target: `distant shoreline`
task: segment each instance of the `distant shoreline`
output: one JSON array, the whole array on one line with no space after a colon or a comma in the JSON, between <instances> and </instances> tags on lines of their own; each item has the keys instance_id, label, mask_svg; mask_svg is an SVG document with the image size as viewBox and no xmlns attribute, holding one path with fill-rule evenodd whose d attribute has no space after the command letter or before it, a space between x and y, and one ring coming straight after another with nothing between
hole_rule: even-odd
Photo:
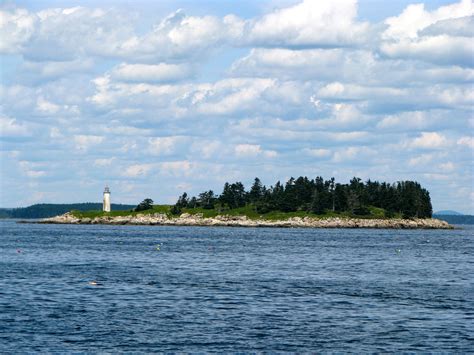
<instances>
[{"instance_id":1,"label":"distant shoreline","mask_svg":"<svg viewBox=\"0 0 474 355\"><path fill-rule=\"evenodd\" d=\"M57 224L94 224L117 225L140 225L185 226L206 226L258 227L307 228L361 228L384 229L454 229L454 227L446 222L441 220L431 218L421 219L401 219L397 218L387 219L340 218L338 217L321 218L305 217L293 217L283 220L250 219L245 216L239 216L219 215L215 217L205 218L199 215L195 215L184 213L177 217L169 217L165 214L160 213L150 214L140 214L129 216L102 216L91 218L74 216L74 214L68 212L62 215L37 221L23 223Z\"/></svg>"}]
</instances>

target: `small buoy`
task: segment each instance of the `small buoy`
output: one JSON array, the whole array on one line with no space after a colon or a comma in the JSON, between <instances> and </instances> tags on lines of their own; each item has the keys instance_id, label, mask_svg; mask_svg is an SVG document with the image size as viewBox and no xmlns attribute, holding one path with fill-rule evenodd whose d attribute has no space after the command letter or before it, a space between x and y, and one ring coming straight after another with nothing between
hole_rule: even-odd
<instances>
[{"instance_id":1,"label":"small buoy","mask_svg":"<svg viewBox=\"0 0 474 355\"><path fill-rule=\"evenodd\" d=\"M396 249L397 254L398 253L401 253L401 249Z\"/></svg>"},{"instance_id":2,"label":"small buoy","mask_svg":"<svg viewBox=\"0 0 474 355\"><path fill-rule=\"evenodd\" d=\"M22 250L20 249L15 250L18 252L16 253L22 253Z\"/></svg>"}]
</instances>

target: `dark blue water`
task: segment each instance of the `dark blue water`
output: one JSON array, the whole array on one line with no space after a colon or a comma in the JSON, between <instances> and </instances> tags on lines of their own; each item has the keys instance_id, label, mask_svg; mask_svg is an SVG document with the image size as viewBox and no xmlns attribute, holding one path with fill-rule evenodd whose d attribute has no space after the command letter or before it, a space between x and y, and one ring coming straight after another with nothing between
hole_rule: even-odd
<instances>
[{"instance_id":1,"label":"dark blue water","mask_svg":"<svg viewBox=\"0 0 474 355\"><path fill-rule=\"evenodd\" d=\"M106 226L75 226L17 224L11 221L1 221L0 254L0 352L41 351L209 351L350 351L357 352L380 351L472 351L474 347L474 230L434 231L271 229Z\"/></svg>"}]
</instances>

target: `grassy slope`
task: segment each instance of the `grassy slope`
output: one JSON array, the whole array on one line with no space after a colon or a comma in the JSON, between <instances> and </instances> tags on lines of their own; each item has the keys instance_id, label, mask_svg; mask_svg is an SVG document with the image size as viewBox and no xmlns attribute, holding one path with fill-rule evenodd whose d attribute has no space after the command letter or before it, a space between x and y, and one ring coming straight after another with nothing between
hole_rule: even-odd
<instances>
[{"instance_id":1,"label":"grassy slope","mask_svg":"<svg viewBox=\"0 0 474 355\"><path fill-rule=\"evenodd\" d=\"M215 209L209 210L201 208L187 209L183 209L182 213L196 214L200 213L207 218L219 215L246 216L250 219L284 220L293 217L302 217L325 218L334 217L349 218L353 217L360 218L376 218L385 219L384 210L380 208L370 207L371 214L366 216L354 216L347 212L340 213L328 212L322 215L318 215L304 211L288 212L273 211L262 215L256 212L252 205L239 208L219 211ZM124 211L114 211L107 213L100 211L89 211L85 212L77 211L72 211L75 216L81 218L93 218L103 216L131 216L139 214L149 214L160 213L165 214L169 217L178 217L172 215L170 211L171 207L170 205L155 205L152 209L138 212Z\"/></svg>"}]
</instances>

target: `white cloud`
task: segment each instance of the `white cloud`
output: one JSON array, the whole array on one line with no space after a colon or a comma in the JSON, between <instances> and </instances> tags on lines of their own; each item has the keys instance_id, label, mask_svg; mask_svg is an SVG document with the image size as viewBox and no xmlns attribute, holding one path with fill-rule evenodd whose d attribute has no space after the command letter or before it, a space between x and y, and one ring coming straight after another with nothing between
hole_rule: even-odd
<instances>
[{"instance_id":1,"label":"white cloud","mask_svg":"<svg viewBox=\"0 0 474 355\"><path fill-rule=\"evenodd\" d=\"M57 113L60 109L60 106L57 105L45 99L41 96L39 96L37 100L37 110L41 112L42 113L49 114L53 114Z\"/></svg>"},{"instance_id":2,"label":"white cloud","mask_svg":"<svg viewBox=\"0 0 474 355\"><path fill-rule=\"evenodd\" d=\"M148 141L148 153L155 155L168 155L174 153L178 149L180 145L184 145L187 137L175 136L169 136L167 137L162 137L150 138Z\"/></svg>"},{"instance_id":3,"label":"white cloud","mask_svg":"<svg viewBox=\"0 0 474 355\"><path fill-rule=\"evenodd\" d=\"M268 158L275 158L279 156L277 155L279 155L277 151L273 150L265 150L263 153L264 156Z\"/></svg>"},{"instance_id":4,"label":"white cloud","mask_svg":"<svg viewBox=\"0 0 474 355\"><path fill-rule=\"evenodd\" d=\"M239 25L235 18L228 17L223 19L211 16L196 17L192 16L186 16L182 10L178 10L171 14L154 27L153 30L143 36L135 36L131 37L121 44L119 50L120 55L146 61L167 60L194 57L208 54L209 49L223 42L235 31L235 26Z\"/></svg>"},{"instance_id":5,"label":"white cloud","mask_svg":"<svg viewBox=\"0 0 474 355\"><path fill-rule=\"evenodd\" d=\"M50 129L50 133L49 135L52 139L56 139L63 138L63 134L62 134L60 129L57 127L53 127Z\"/></svg>"},{"instance_id":6,"label":"white cloud","mask_svg":"<svg viewBox=\"0 0 474 355\"><path fill-rule=\"evenodd\" d=\"M474 31L474 16L467 16L465 17L451 18L444 20L440 20L429 26L420 31L420 35L434 36L441 35L445 34L450 36L454 36L471 37Z\"/></svg>"},{"instance_id":7,"label":"white cloud","mask_svg":"<svg viewBox=\"0 0 474 355\"><path fill-rule=\"evenodd\" d=\"M45 170L39 170L45 165L40 163L28 161L23 160L18 162L19 167L28 178L34 178L32 179L43 177L47 175Z\"/></svg>"},{"instance_id":8,"label":"white cloud","mask_svg":"<svg viewBox=\"0 0 474 355\"><path fill-rule=\"evenodd\" d=\"M451 162L445 162L447 163L442 163L438 165L438 167L441 171L446 172L451 172L455 170L455 164Z\"/></svg>"},{"instance_id":9,"label":"white cloud","mask_svg":"<svg viewBox=\"0 0 474 355\"><path fill-rule=\"evenodd\" d=\"M12 118L7 117L3 116L0 116L0 137L19 137L28 136L30 133L28 127L25 125Z\"/></svg>"},{"instance_id":10,"label":"white cloud","mask_svg":"<svg viewBox=\"0 0 474 355\"><path fill-rule=\"evenodd\" d=\"M416 40L402 40L396 43L388 43L382 44L381 48L382 52L390 57L396 58L417 59L440 64L467 66L474 66L473 58L474 52L472 46L472 38L460 37L453 37L444 35L424 37Z\"/></svg>"},{"instance_id":11,"label":"white cloud","mask_svg":"<svg viewBox=\"0 0 474 355\"><path fill-rule=\"evenodd\" d=\"M250 144L238 144L240 145L236 145L234 149L236 156L241 157L254 157L259 155L263 152L260 145Z\"/></svg>"},{"instance_id":12,"label":"white cloud","mask_svg":"<svg viewBox=\"0 0 474 355\"><path fill-rule=\"evenodd\" d=\"M369 98L380 97L382 98L387 97L391 97L404 96L405 92L401 89L388 87L373 87L350 84L344 84L340 82L333 82L326 85L319 90L316 95L318 98L337 99L347 99L360 100Z\"/></svg>"},{"instance_id":13,"label":"white cloud","mask_svg":"<svg viewBox=\"0 0 474 355\"><path fill-rule=\"evenodd\" d=\"M471 0L462 0L458 3L443 6L433 11L426 11L423 4L410 5L398 16L388 18L385 23L389 26L381 36L385 40L381 45L381 50L385 55L395 58L402 58L417 59L445 65L473 66L472 27L466 18L474 14L474 8ZM471 31L466 29L471 26ZM463 19L461 23L458 19Z\"/></svg>"},{"instance_id":14,"label":"white cloud","mask_svg":"<svg viewBox=\"0 0 474 355\"><path fill-rule=\"evenodd\" d=\"M22 65L19 75L27 81L35 80L39 81L44 80L51 80L76 73L86 73L94 69L94 60L90 58L82 58L69 61L42 61L44 62L25 61Z\"/></svg>"},{"instance_id":15,"label":"white cloud","mask_svg":"<svg viewBox=\"0 0 474 355\"><path fill-rule=\"evenodd\" d=\"M187 160L182 160L184 161L175 161L163 162L159 164L159 169L161 174L169 175L174 176L186 176L190 175L191 172L194 167L194 164Z\"/></svg>"},{"instance_id":16,"label":"white cloud","mask_svg":"<svg viewBox=\"0 0 474 355\"><path fill-rule=\"evenodd\" d=\"M457 144L463 146L470 147L468 148L474 149L474 138L471 136L463 136L457 140Z\"/></svg>"},{"instance_id":17,"label":"white cloud","mask_svg":"<svg viewBox=\"0 0 474 355\"><path fill-rule=\"evenodd\" d=\"M430 149L434 149L446 146L449 143L446 137L440 133L434 132L422 132L420 136L412 140L411 147L415 148Z\"/></svg>"},{"instance_id":18,"label":"white cloud","mask_svg":"<svg viewBox=\"0 0 474 355\"><path fill-rule=\"evenodd\" d=\"M332 160L337 163L348 161L353 161L351 162L359 161L363 161L376 154L377 152L370 148L363 146L354 146L348 147L334 152Z\"/></svg>"},{"instance_id":19,"label":"white cloud","mask_svg":"<svg viewBox=\"0 0 474 355\"><path fill-rule=\"evenodd\" d=\"M345 81L354 84L376 86L410 86L417 83L433 82L437 83L448 82L472 82L474 78L474 70L465 67L451 66L438 67L434 64L422 63L415 61L402 61L395 59L381 58L378 53L365 49L358 49L348 50L344 48L326 49L314 49L296 50L281 48L253 48L248 55L234 62L232 66L232 73L239 76L270 77L288 80L311 80L335 82L343 77Z\"/></svg>"},{"instance_id":20,"label":"white cloud","mask_svg":"<svg viewBox=\"0 0 474 355\"><path fill-rule=\"evenodd\" d=\"M26 171L26 175L31 178L37 178L42 177L46 175L46 173L45 171L41 171L30 170Z\"/></svg>"},{"instance_id":21,"label":"white cloud","mask_svg":"<svg viewBox=\"0 0 474 355\"><path fill-rule=\"evenodd\" d=\"M142 82L171 82L181 80L189 77L191 73L191 69L188 65L180 64L172 64L160 63L155 65L141 64L129 64L123 63L111 69L111 77L119 81Z\"/></svg>"},{"instance_id":22,"label":"white cloud","mask_svg":"<svg viewBox=\"0 0 474 355\"><path fill-rule=\"evenodd\" d=\"M263 156L267 158L274 158L278 156L277 152L273 150L263 150L260 145L254 144L239 144L234 147L234 152L237 158L251 158L261 156Z\"/></svg>"},{"instance_id":23,"label":"white cloud","mask_svg":"<svg viewBox=\"0 0 474 355\"><path fill-rule=\"evenodd\" d=\"M408 161L408 165L414 167L420 166L421 165L425 165L432 162L435 157L433 154L423 154L412 158Z\"/></svg>"},{"instance_id":24,"label":"white cloud","mask_svg":"<svg viewBox=\"0 0 474 355\"><path fill-rule=\"evenodd\" d=\"M95 159L94 161L94 165L100 167L105 167L113 165L111 164L117 159L114 157L110 157L112 158L105 158Z\"/></svg>"},{"instance_id":25,"label":"white cloud","mask_svg":"<svg viewBox=\"0 0 474 355\"><path fill-rule=\"evenodd\" d=\"M430 113L422 111L411 111L407 112L403 112L399 114L395 115L390 115L386 116L377 124L377 128L385 129L389 130L399 128L405 129L409 128L416 129L420 129L424 128L429 125L430 119L436 115L432 112Z\"/></svg>"},{"instance_id":26,"label":"white cloud","mask_svg":"<svg viewBox=\"0 0 474 355\"><path fill-rule=\"evenodd\" d=\"M87 151L91 146L100 144L104 141L104 137L102 136L88 135L74 135L73 139L75 144L75 148L80 151Z\"/></svg>"},{"instance_id":27,"label":"white cloud","mask_svg":"<svg viewBox=\"0 0 474 355\"><path fill-rule=\"evenodd\" d=\"M224 151L224 146L220 141L214 140L205 140L201 139L194 142L192 146L192 151L198 153L201 158L207 159L215 157Z\"/></svg>"},{"instance_id":28,"label":"white cloud","mask_svg":"<svg viewBox=\"0 0 474 355\"><path fill-rule=\"evenodd\" d=\"M306 154L310 156L320 158L329 157L331 154L331 150L322 148L316 149L310 148L306 148L302 151Z\"/></svg>"},{"instance_id":29,"label":"white cloud","mask_svg":"<svg viewBox=\"0 0 474 355\"><path fill-rule=\"evenodd\" d=\"M23 9L15 9L11 11L0 9L0 53L12 54L20 52L24 46L34 33L37 20L36 16Z\"/></svg>"},{"instance_id":30,"label":"white cloud","mask_svg":"<svg viewBox=\"0 0 474 355\"><path fill-rule=\"evenodd\" d=\"M364 40L368 27L367 23L356 22L357 10L357 4L355 0L321 1L304 0L300 3L289 7L280 9L248 23L247 26L246 41L258 46L273 47L285 46L290 47L336 47L354 45Z\"/></svg>"},{"instance_id":31,"label":"white cloud","mask_svg":"<svg viewBox=\"0 0 474 355\"><path fill-rule=\"evenodd\" d=\"M112 56L117 54L117 46L132 34L130 25L125 14L121 14L117 11L79 7L71 8L52 8L43 10L36 13L38 20L34 35L21 52L28 58L37 61L62 61L73 60L84 55Z\"/></svg>"},{"instance_id":32,"label":"white cloud","mask_svg":"<svg viewBox=\"0 0 474 355\"><path fill-rule=\"evenodd\" d=\"M445 6L442 6L433 11L426 11L424 4L416 4L410 5L398 16L387 18L385 23L389 26L383 34L384 38L396 39L405 38L415 38L418 36L418 32L439 21L450 19L460 18L473 15L474 11L471 0L462 0L457 3Z\"/></svg>"},{"instance_id":33,"label":"white cloud","mask_svg":"<svg viewBox=\"0 0 474 355\"><path fill-rule=\"evenodd\" d=\"M355 131L353 132L341 132L333 133L331 132L327 134L327 137L335 141L362 141L368 138L368 132L362 131Z\"/></svg>"},{"instance_id":34,"label":"white cloud","mask_svg":"<svg viewBox=\"0 0 474 355\"><path fill-rule=\"evenodd\" d=\"M133 178L141 176L146 176L151 169L153 168L153 164L135 164L126 168L124 172L122 174L123 176Z\"/></svg>"},{"instance_id":35,"label":"white cloud","mask_svg":"<svg viewBox=\"0 0 474 355\"><path fill-rule=\"evenodd\" d=\"M7 56L0 94L3 107L0 116L2 140L2 201L18 201L17 196L32 195L40 187L51 201L66 195L55 192L71 189L67 176L79 176L82 183L78 198L88 200L100 170L100 178L112 181L118 173L125 194L115 198L134 202L145 190L157 201L176 201L176 185L192 183L193 193L210 188L216 190L225 181L250 181L256 174L267 184L282 176L323 174L345 182L351 176L395 181L402 178L418 180L430 189L434 203L444 200L467 211L465 198L453 196L445 182L454 181L462 188L472 181L472 140L474 93L472 86L474 71L468 62L473 20L462 9L466 1L440 10L417 6L403 18L388 21L386 25L361 23L357 18L356 1L277 1L287 7L260 14L246 13L246 19L233 16L206 16L206 8L197 10L189 17L180 10L162 21L153 18L159 11L150 11L144 18L139 5L136 13L126 13L120 3L113 9L78 8L33 10L2 10L8 17L0 26L11 37L0 35L1 49ZM19 161L48 161L47 165L38 164L18 167ZM230 1L219 12L234 10ZM367 2L360 2L361 12L367 14ZM154 20L158 24L151 29L145 27ZM307 161L317 161L317 166L308 166Z\"/></svg>"},{"instance_id":36,"label":"white cloud","mask_svg":"<svg viewBox=\"0 0 474 355\"><path fill-rule=\"evenodd\" d=\"M228 79L220 81L208 88L204 87L199 91L204 94L201 100L195 101L195 105L199 113L208 114L229 114L241 111L250 110L261 104L261 99L265 91L275 86L275 81L270 79Z\"/></svg>"}]
</instances>

